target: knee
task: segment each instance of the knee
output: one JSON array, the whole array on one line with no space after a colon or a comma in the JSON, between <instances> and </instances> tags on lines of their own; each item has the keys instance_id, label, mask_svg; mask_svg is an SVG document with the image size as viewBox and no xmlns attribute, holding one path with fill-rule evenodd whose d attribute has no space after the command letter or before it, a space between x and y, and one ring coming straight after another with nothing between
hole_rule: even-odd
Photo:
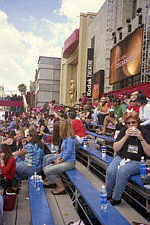
<instances>
[{"instance_id":1,"label":"knee","mask_svg":"<svg viewBox=\"0 0 150 225\"><path fill-rule=\"evenodd\" d=\"M106 171L106 175L109 176L113 176L114 175L114 171L111 166L108 166Z\"/></svg>"},{"instance_id":2,"label":"knee","mask_svg":"<svg viewBox=\"0 0 150 225\"><path fill-rule=\"evenodd\" d=\"M129 178L129 174L127 170L122 167L121 166L118 170L118 176L121 178L128 179Z\"/></svg>"}]
</instances>

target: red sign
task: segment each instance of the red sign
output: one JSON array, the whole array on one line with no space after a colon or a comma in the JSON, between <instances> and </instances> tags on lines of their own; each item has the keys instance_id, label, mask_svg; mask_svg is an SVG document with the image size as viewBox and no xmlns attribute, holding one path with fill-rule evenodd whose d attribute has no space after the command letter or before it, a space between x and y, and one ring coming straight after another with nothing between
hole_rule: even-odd
<instances>
[{"instance_id":1,"label":"red sign","mask_svg":"<svg viewBox=\"0 0 150 225\"><path fill-rule=\"evenodd\" d=\"M70 55L74 52L78 45L79 41L79 29L76 29L71 35L64 43L64 45L63 58L69 58Z\"/></svg>"}]
</instances>

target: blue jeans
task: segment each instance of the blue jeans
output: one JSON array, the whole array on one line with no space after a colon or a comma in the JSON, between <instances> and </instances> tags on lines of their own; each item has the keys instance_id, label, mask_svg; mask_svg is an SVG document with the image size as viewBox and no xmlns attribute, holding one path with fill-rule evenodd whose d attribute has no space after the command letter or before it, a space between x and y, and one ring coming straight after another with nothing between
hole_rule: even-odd
<instances>
[{"instance_id":1,"label":"blue jeans","mask_svg":"<svg viewBox=\"0 0 150 225\"><path fill-rule=\"evenodd\" d=\"M66 171L74 168L75 167L75 163L67 161L61 163L60 164L54 165L49 165L43 168L44 174L45 174L47 178L49 183L55 183L57 182L59 178L59 174L60 174Z\"/></svg>"},{"instance_id":2,"label":"blue jeans","mask_svg":"<svg viewBox=\"0 0 150 225\"><path fill-rule=\"evenodd\" d=\"M49 165L49 164L53 164L51 163L57 159L56 154L48 154L43 157L43 162L42 167L45 167Z\"/></svg>"},{"instance_id":3,"label":"blue jeans","mask_svg":"<svg viewBox=\"0 0 150 225\"><path fill-rule=\"evenodd\" d=\"M108 167L106 173L106 188L108 197L112 196L112 199L116 200L120 200L123 193L128 182L128 180L131 175L135 175L140 173L140 162L138 161L131 160L131 161L122 166L118 169L118 165L119 165L122 159L120 156L116 156Z\"/></svg>"},{"instance_id":4,"label":"blue jeans","mask_svg":"<svg viewBox=\"0 0 150 225\"><path fill-rule=\"evenodd\" d=\"M38 168L33 168L29 166L23 161L22 160L18 162L16 162L16 166L15 179L18 180L22 180L26 179L34 174L34 172L35 172L39 173L41 170L40 168L36 169Z\"/></svg>"}]
</instances>

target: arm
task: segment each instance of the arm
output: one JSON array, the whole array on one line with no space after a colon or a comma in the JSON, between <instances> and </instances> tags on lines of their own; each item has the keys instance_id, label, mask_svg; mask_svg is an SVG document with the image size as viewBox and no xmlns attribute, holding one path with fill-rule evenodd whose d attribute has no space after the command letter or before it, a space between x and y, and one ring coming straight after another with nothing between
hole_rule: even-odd
<instances>
[{"instance_id":1,"label":"arm","mask_svg":"<svg viewBox=\"0 0 150 225\"><path fill-rule=\"evenodd\" d=\"M62 153L60 153L60 158L64 160L62 161L64 161L68 160L71 156L73 152L73 150L75 147L75 139L69 138L67 141L66 146L65 144L65 148L64 148Z\"/></svg>"},{"instance_id":2,"label":"arm","mask_svg":"<svg viewBox=\"0 0 150 225\"><path fill-rule=\"evenodd\" d=\"M13 166L14 168L15 160L12 156L8 161L6 165L5 165L3 160L1 160L0 167L3 175L4 174L5 174L9 172L12 168Z\"/></svg>"},{"instance_id":3,"label":"arm","mask_svg":"<svg viewBox=\"0 0 150 225\"><path fill-rule=\"evenodd\" d=\"M149 145L143 136L140 130L138 129L136 129L136 133L135 134L140 141L144 151L147 156L150 156L150 143Z\"/></svg>"},{"instance_id":4,"label":"arm","mask_svg":"<svg viewBox=\"0 0 150 225\"><path fill-rule=\"evenodd\" d=\"M20 151L17 151L13 153L11 153L15 156L23 156L28 153L27 152L24 148Z\"/></svg>"},{"instance_id":5,"label":"arm","mask_svg":"<svg viewBox=\"0 0 150 225\"><path fill-rule=\"evenodd\" d=\"M113 145L114 152L118 152L122 147L128 138L128 136L126 133L125 135L122 139L117 142L116 141Z\"/></svg>"}]
</instances>

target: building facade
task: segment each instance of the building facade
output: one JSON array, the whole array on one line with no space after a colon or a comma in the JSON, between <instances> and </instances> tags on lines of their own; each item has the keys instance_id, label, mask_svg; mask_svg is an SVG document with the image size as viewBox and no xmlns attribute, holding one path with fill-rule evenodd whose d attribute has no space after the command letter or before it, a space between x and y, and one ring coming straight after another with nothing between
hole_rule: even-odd
<instances>
[{"instance_id":1,"label":"building facade","mask_svg":"<svg viewBox=\"0 0 150 225\"><path fill-rule=\"evenodd\" d=\"M150 19L145 20L148 15L148 11L147 7L150 3L150 0L106 0L94 19L89 25L88 30L88 48L94 48L94 53L93 72L94 82L99 79L99 85L98 89L102 90L106 93L112 90L116 91L122 89L135 86L141 83L150 81L149 75L143 75L146 68L150 67L149 65L144 66L144 62L149 61L148 57L149 57L149 43L144 35L145 29L145 24L148 23L150 24ZM145 55L147 55L147 60L144 56L143 49L146 49ZM150 70L146 72L150 74ZM101 76L105 78L100 79ZM103 71L102 75L100 71ZM97 75L99 75L98 79L97 79ZM144 68L142 72L142 67Z\"/></svg>"},{"instance_id":2,"label":"building facade","mask_svg":"<svg viewBox=\"0 0 150 225\"><path fill-rule=\"evenodd\" d=\"M40 56L38 62L38 69L36 70L35 79L35 101L36 107L39 107L50 101L55 100L57 104L59 103L60 85L60 74L61 58L51 57Z\"/></svg>"},{"instance_id":3,"label":"building facade","mask_svg":"<svg viewBox=\"0 0 150 225\"><path fill-rule=\"evenodd\" d=\"M83 13L81 14L80 15L80 28L75 30L65 42L62 54L61 68L60 87L60 103L62 104L69 105L73 105L78 102L79 98L81 97L82 93L86 91L86 80L87 58L87 54L88 32L88 27L89 25L96 15L95 13L89 13L85 14Z\"/></svg>"}]
</instances>

